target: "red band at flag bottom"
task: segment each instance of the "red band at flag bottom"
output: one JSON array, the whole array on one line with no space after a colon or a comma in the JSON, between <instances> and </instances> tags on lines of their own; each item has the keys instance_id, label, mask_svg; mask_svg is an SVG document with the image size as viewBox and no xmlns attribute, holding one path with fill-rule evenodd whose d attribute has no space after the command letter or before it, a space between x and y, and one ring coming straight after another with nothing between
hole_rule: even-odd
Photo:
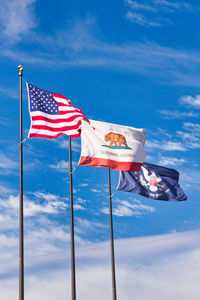
<instances>
[{"instance_id":1,"label":"red band at flag bottom","mask_svg":"<svg viewBox=\"0 0 200 300\"><path fill-rule=\"evenodd\" d=\"M142 163L134 162L121 162L113 160L100 158L93 157L81 156L79 163L79 165L89 166L98 167L109 167L114 170L125 171L137 172L141 169Z\"/></svg>"}]
</instances>

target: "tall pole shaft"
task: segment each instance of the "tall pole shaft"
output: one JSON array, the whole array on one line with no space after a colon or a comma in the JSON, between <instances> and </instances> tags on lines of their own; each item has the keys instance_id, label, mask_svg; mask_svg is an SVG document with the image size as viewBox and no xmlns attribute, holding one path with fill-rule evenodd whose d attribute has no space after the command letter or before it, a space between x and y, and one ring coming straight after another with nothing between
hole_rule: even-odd
<instances>
[{"instance_id":1,"label":"tall pole shaft","mask_svg":"<svg viewBox=\"0 0 200 300\"><path fill-rule=\"evenodd\" d=\"M110 222L110 237L111 255L111 260L112 278L112 292L113 300L117 300L116 289L116 284L115 267L115 263L114 246L113 229L112 209L112 204L111 187L111 182L110 169L108 166L108 180L109 198L109 204Z\"/></svg>"},{"instance_id":2,"label":"tall pole shaft","mask_svg":"<svg viewBox=\"0 0 200 300\"><path fill-rule=\"evenodd\" d=\"M20 176L19 183L20 187L19 196L19 300L24 300L24 246L23 225L23 141L23 129L22 100L22 79L24 68L21 66L18 67L19 71L20 92L20 114L19 118L20 126L19 130L20 138L20 158L19 156L20 162Z\"/></svg>"},{"instance_id":3,"label":"tall pole shaft","mask_svg":"<svg viewBox=\"0 0 200 300\"><path fill-rule=\"evenodd\" d=\"M72 158L71 143L71 139L69 136L69 168L70 186L70 214L71 240L71 288L72 300L76 300L76 286L75 269L75 256L74 237L74 224L73 205L73 191L72 172Z\"/></svg>"}]
</instances>

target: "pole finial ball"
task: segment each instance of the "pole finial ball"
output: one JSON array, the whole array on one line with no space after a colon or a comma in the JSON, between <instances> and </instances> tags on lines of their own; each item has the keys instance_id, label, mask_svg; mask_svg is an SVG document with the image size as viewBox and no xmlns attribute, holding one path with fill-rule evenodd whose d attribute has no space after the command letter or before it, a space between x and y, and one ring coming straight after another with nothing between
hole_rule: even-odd
<instances>
[{"instance_id":1,"label":"pole finial ball","mask_svg":"<svg viewBox=\"0 0 200 300\"><path fill-rule=\"evenodd\" d=\"M68 103L71 104L73 102L69 99L68 98Z\"/></svg>"},{"instance_id":2,"label":"pole finial ball","mask_svg":"<svg viewBox=\"0 0 200 300\"><path fill-rule=\"evenodd\" d=\"M22 73L24 70L23 66L21 65L19 65L18 68Z\"/></svg>"}]
</instances>

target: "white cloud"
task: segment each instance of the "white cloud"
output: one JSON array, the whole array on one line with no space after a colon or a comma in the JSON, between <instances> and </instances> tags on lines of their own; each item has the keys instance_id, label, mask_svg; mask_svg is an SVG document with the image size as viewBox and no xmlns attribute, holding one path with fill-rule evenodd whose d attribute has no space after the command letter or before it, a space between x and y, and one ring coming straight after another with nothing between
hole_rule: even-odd
<instances>
[{"instance_id":1,"label":"white cloud","mask_svg":"<svg viewBox=\"0 0 200 300\"><path fill-rule=\"evenodd\" d=\"M9 187L9 184L4 182L0 182L0 192L1 196L8 196L10 194L14 193L15 191L13 188Z\"/></svg>"},{"instance_id":2,"label":"white cloud","mask_svg":"<svg viewBox=\"0 0 200 300\"><path fill-rule=\"evenodd\" d=\"M154 140L150 141L147 140L145 144L145 145L149 150L153 149L157 149L169 151L186 151L186 149L184 145L179 142L163 141L159 142L161 141Z\"/></svg>"},{"instance_id":3,"label":"white cloud","mask_svg":"<svg viewBox=\"0 0 200 300\"><path fill-rule=\"evenodd\" d=\"M184 104L186 104L194 108L199 109L200 107L200 95L197 95L193 97L194 96L185 95L187 96L183 96L180 98L180 102Z\"/></svg>"},{"instance_id":4,"label":"white cloud","mask_svg":"<svg viewBox=\"0 0 200 300\"><path fill-rule=\"evenodd\" d=\"M18 165L14 159L8 158L8 156L3 153L0 153L0 173L6 174L10 174L11 173L17 169Z\"/></svg>"},{"instance_id":5,"label":"white cloud","mask_svg":"<svg viewBox=\"0 0 200 300\"><path fill-rule=\"evenodd\" d=\"M148 212L154 212L155 210L155 208L151 206L148 206L143 204L138 200L136 203L134 200L132 204L130 201L118 200L116 200L115 203L117 203L116 207L113 207L113 215L120 216L118 217L127 216L140 216ZM109 209L107 208L102 208L102 213L107 214L109 214Z\"/></svg>"},{"instance_id":6,"label":"white cloud","mask_svg":"<svg viewBox=\"0 0 200 300\"><path fill-rule=\"evenodd\" d=\"M38 192L35 192L33 193L35 197L40 198L42 198L46 200L47 201L57 200L58 198L58 196L54 194L47 193L36 191Z\"/></svg>"},{"instance_id":7,"label":"white cloud","mask_svg":"<svg viewBox=\"0 0 200 300\"><path fill-rule=\"evenodd\" d=\"M5 86L0 86L0 94L3 95L4 99L6 98L4 97L9 98L7 97L14 99L18 99L19 97L16 86L15 88L12 88L8 86L7 87Z\"/></svg>"},{"instance_id":8,"label":"white cloud","mask_svg":"<svg viewBox=\"0 0 200 300\"><path fill-rule=\"evenodd\" d=\"M59 209L65 209L66 206L67 205L62 202L50 203L49 202L45 204L37 204L34 202L29 200L25 200L27 201L24 201L24 215L27 216L33 216L42 213L53 214L57 214L59 211Z\"/></svg>"},{"instance_id":9,"label":"white cloud","mask_svg":"<svg viewBox=\"0 0 200 300\"><path fill-rule=\"evenodd\" d=\"M147 5L149 4L143 2L143 3L131 0L125 0L126 4L131 8L137 10L137 9L141 10L152 11L156 11L156 8L151 5Z\"/></svg>"},{"instance_id":10,"label":"white cloud","mask_svg":"<svg viewBox=\"0 0 200 300\"><path fill-rule=\"evenodd\" d=\"M102 190L100 188L99 190L94 188L91 188L90 190L95 193L102 193Z\"/></svg>"},{"instance_id":11,"label":"white cloud","mask_svg":"<svg viewBox=\"0 0 200 300\"><path fill-rule=\"evenodd\" d=\"M170 9L179 10L186 10L193 11L194 13L195 9L198 10L198 7L192 6L192 4L187 2L181 1L183 2L174 1L160 0L156 0L154 1L156 5L160 5L160 7L161 9L171 11Z\"/></svg>"},{"instance_id":12,"label":"white cloud","mask_svg":"<svg viewBox=\"0 0 200 300\"><path fill-rule=\"evenodd\" d=\"M69 171L69 162L64 160L62 160L60 161L55 164L49 164L48 166L53 169L57 171L58 172L64 173L68 171ZM73 161L72 163L72 167L75 168L77 167L77 162Z\"/></svg>"},{"instance_id":13,"label":"white cloud","mask_svg":"<svg viewBox=\"0 0 200 300\"><path fill-rule=\"evenodd\" d=\"M86 200L79 197L76 199L77 203L86 203L87 201ZM80 185L79 184L79 186L80 186Z\"/></svg>"},{"instance_id":14,"label":"white cloud","mask_svg":"<svg viewBox=\"0 0 200 300\"><path fill-rule=\"evenodd\" d=\"M85 207L84 207L79 204L74 204L73 207L75 210L85 210Z\"/></svg>"},{"instance_id":15,"label":"white cloud","mask_svg":"<svg viewBox=\"0 0 200 300\"><path fill-rule=\"evenodd\" d=\"M178 49L174 49L169 47L165 47L155 43L138 43L130 41L119 44L105 42L96 37L94 28L95 28L94 18L87 18L86 20L74 22L74 26L68 28L64 31L60 32L53 36L39 36L33 41L37 46L42 47L43 51L39 52L32 51L26 52L9 49L5 49L1 50L1 54L6 57L15 61L23 58L22 63L36 64L37 63L47 68L53 68L58 65L62 68L80 67L85 68L90 67L103 68L121 71L132 72L158 77L160 81L166 78L173 84L192 86L199 86L200 81L199 76L200 53L197 51ZM62 57L62 65L60 62L60 57Z\"/></svg>"},{"instance_id":16,"label":"white cloud","mask_svg":"<svg viewBox=\"0 0 200 300\"><path fill-rule=\"evenodd\" d=\"M183 128L189 132L185 132L179 131L177 132L179 136L183 139L184 143L189 147L187 148L195 149L199 149L200 147L200 125L196 123L186 122L183 124Z\"/></svg>"},{"instance_id":17,"label":"white cloud","mask_svg":"<svg viewBox=\"0 0 200 300\"><path fill-rule=\"evenodd\" d=\"M82 218L76 218L76 222L78 226L78 231L82 233L87 234L89 230L90 231L94 231L97 232L98 230L103 228L107 228L108 226L102 223L93 221L90 221L86 219Z\"/></svg>"},{"instance_id":18,"label":"white cloud","mask_svg":"<svg viewBox=\"0 0 200 300\"><path fill-rule=\"evenodd\" d=\"M200 124L190 122L186 122L183 124L183 128L192 132L197 135L199 135L200 133Z\"/></svg>"},{"instance_id":19,"label":"white cloud","mask_svg":"<svg viewBox=\"0 0 200 300\"><path fill-rule=\"evenodd\" d=\"M177 131L177 133L187 146L188 148L193 149L200 149L200 138L195 135L195 133L191 132L187 133L189 132Z\"/></svg>"},{"instance_id":20,"label":"white cloud","mask_svg":"<svg viewBox=\"0 0 200 300\"><path fill-rule=\"evenodd\" d=\"M168 139L171 139L172 137L171 133L170 133L165 129L160 128L158 127L156 131L152 131L150 132L152 136L160 136L161 134L162 138L164 136L168 137Z\"/></svg>"},{"instance_id":21,"label":"white cloud","mask_svg":"<svg viewBox=\"0 0 200 300\"><path fill-rule=\"evenodd\" d=\"M195 8L190 4L187 2L182 1L182 2L173 1L159 0L151 0L147 2L148 1L143 0L139 2L132 0L125 0L126 4L131 8L137 10L151 11L156 13L157 12L158 13L163 10L166 11L172 12L171 8L173 11L180 10L190 10L190 11Z\"/></svg>"},{"instance_id":22,"label":"white cloud","mask_svg":"<svg viewBox=\"0 0 200 300\"><path fill-rule=\"evenodd\" d=\"M54 199L51 198L47 195L46 201L44 203L40 203L37 201L32 200L28 199L24 194L24 216L34 216L38 214L44 213L49 214L58 214L60 210L65 210L66 208L66 203L57 199L58 198ZM7 199L0 199L0 204L1 208L7 209L8 212L9 210L10 215L16 216L18 215L19 201L19 196L10 195Z\"/></svg>"},{"instance_id":23,"label":"white cloud","mask_svg":"<svg viewBox=\"0 0 200 300\"><path fill-rule=\"evenodd\" d=\"M178 2L162 0L154 0L148 1L148 2L143 0L139 2L132 0L126 0L125 3L129 10L127 14L126 15L127 19L134 23L144 26L153 27L157 27L172 23L170 19L170 13L182 12L186 11L190 12L194 12L198 10L199 8L193 6L187 2Z\"/></svg>"},{"instance_id":24,"label":"white cloud","mask_svg":"<svg viewBox=\"0 0 200 300\"><path fill-rule=\"evenodd\" d=\"M90 185L87 183L83 183L78 185L80 187L88 187Z\"/></svg>"},{"instance_id":25,"label":"white cloud","mask_svg":"<svg viewBox=\"0 0 200 300\"><path fill-rule=\"evenodd\" d=\"M130 11L126 14L126 18L132 22L137 24L149 27L159 27L163 25L161 23L152 21L148 19L143 15L138 13L134 13Z\"/></svg>"},{"instance_id":26,"label":"white cloud","mask_svg":"<svg viewBox=\"0 0 200 300\"><path fill-rule=\"evenodd\" d=\"M199 191L200 189L199 183L200 173L196 168L196 170L188 169L184 168L186 169L181 170L181 180L183 183L184 188L188 189L189 190L193 189L191 190Z\"/></svg>"},{"instance_id":27,"label":"white cloud","mask_svg":"<svg viewBox=\"0 0 200 300\"><path fill-rule=\"evenodd\" d=\"M57 139L55 142L60 146L58 147L65 149L69 149L69 144L68 140L64 139ZM79 152L80 152L81 146L79 142L77 141L72 140L71 144L72 146L72 151Z\"/></svg>"},{"instance_id":28,"label":"white cloud","mask_svg":"<svg viewBox=\"0 0 200 300\"><path fill-rule=\"evenodd\" d=\"M116 240L115 245L117 294L120 299L132 300L134 295L134 300L162 299L166 300L179 299L186 300L190 299L194 300L198 300L200 296L200 292L198 283L199 279L200 266L199 259L200 252L199 231L190 232L185 232L154 236ZM71 297L70 284L70 271L69 252L64 251L53 254L29 257L26 266L26 282L25 297L31 300L43 300L45 299L52 300L56 298L63 300ZM76 266L77 294L81 299L96 300L108 300L112 298L111 274L110 263L110 241L100 243L95 243L82 247L76 248ZM8 260L7 265L3 264L1 271L0 291L2 299L11 300L17 298L18 292L18 284L17 267L15 267L16 273L11 273L12 261ZM13 277L5 277L10 273Z\"/></svg>"},{"instance_id":29,"label":"white cloud","mask_svg":"<svg viewBox=\"0 0 200 300\"><path fill-rule=\"evenodd\" d=\"M188 118L199 117L199 114L192 112L182 112L175 110L177 111L161 110L159 112L164 119L172 120L173 119L179 119Z\"/></svg>"},{"instance_id":30,"label":"white cloud","mask_svg":"<svg viewBox=\"0 0 200 300\"><path fill-rule=\"evenodd\" d=\"M10 0L8 1L1 1L0 20L1 25L2 23L2 29L1 33L4 38L11 43L18 42L20 41L23 36L28 34L36 25L36 19L33 11L35 0Z\"/></svg>"},{"instance_id":31,"label":"white cloud","mask_svg":"<svg viewBox=\"0 0 200 300\"><path fill-rule=\"evenodd\" d=\"M187 161L185 159L181 158L172 157L168 157L160 155L158 160L158 164L160 165L167 166L177 166L187 163Z\"/></svg>"}]
</instances>

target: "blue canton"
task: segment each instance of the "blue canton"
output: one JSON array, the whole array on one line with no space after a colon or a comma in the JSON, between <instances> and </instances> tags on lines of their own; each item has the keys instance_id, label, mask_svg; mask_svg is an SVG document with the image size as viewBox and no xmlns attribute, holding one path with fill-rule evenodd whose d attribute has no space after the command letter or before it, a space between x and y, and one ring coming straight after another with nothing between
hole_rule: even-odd
<instances>
[{"instance_id":1,"label":"blue canton","mask_svg":"<svg viewBox=\"0 0 200 300\"><path fill-rule=\"evenodd\" d=\"M30 105L30 111L32 112L36 111L40 111L45 113L53 115L57 115L59 112L58 104L56 100L53 97L53 93L51 92L46 91L29 84Z\"/></svg>"}]
</instances>

